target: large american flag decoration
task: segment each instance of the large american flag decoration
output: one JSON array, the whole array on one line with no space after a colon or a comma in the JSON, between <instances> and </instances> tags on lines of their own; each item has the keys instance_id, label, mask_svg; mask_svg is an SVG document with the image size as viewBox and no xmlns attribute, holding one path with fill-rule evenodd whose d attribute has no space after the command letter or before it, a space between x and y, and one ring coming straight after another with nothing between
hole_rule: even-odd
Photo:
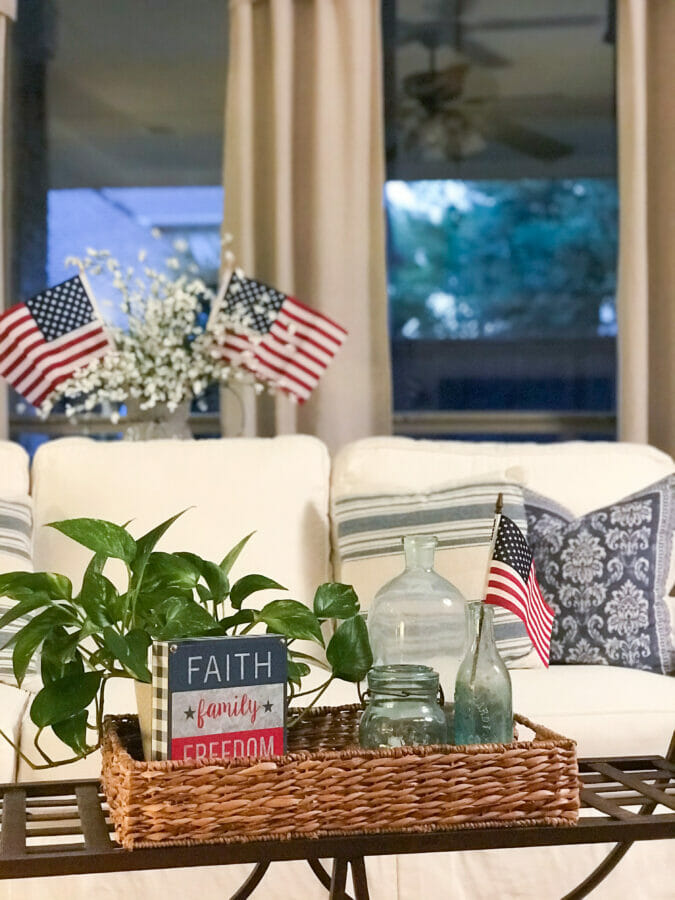
<instances>
[{"instance_id":1,"label":"large american flag decoration","mask_svg":"<svg viewBox=\"0 0 675 900\"><path fill-rule=\"evenodd\" d=\"M113 347L102 322L97 315L86 286L80 276L76 276L44 291L29 300L16 304L0 315L0 373L29 403L39 406L57 386L91 361L106 354Z\"/></svg>"},{"instance_id":2,"label":"large american flag decoration","mask_svg":"<svg viewBox=\"0 0 675 900\"><path fill-rule=\"evenodd\" d=\"M485 602L501 606L515 613L523 622L537 652L548 668L552 626L554 614L545 601L537 582L533 557L525 538L516 524L508 516L500 515L493 554L488 575L488 583Z\"/></svg>"},{"instance_id":3,"label":"large american flag decoration","mask_svg":"<svg viewBox=\"0 0 675 900\"><path fill-rule=\"evenodd\" d=\"M235 327L227 331L222 345L223 357L240 368L248 370L260 380L288 394L292 400L302 403L307 399L347 336L346 330L329 318L313 310L291 297L261 282L246 277L237 269L231 276L220 308Z\"/></svg>"}]
</instances>

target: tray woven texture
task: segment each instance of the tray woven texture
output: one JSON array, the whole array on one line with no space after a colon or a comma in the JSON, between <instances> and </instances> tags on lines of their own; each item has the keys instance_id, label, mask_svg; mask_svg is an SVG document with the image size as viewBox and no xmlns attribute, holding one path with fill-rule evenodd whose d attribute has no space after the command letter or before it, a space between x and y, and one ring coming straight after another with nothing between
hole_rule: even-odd
<instances>
[{"instance_id":1,"label":"tray woven texture","mask_svg":"<svg viewBox=\"0 0 675 900\"><path fill-rule=\"evenodd\" d=\"M578 769L574 742L516 715L516 722L535 731L535 740L505 744L420 746L368 751L357 746L360 705L316 708L289 733L288 752L284 756L265 759L237 759L143 762L137 717L106 717L104 738L102 782L119 842L126 848L336 835L393 831L426 831L511 825L573 825L578 821L579 797Z\"/></svg>"}]
</instances>

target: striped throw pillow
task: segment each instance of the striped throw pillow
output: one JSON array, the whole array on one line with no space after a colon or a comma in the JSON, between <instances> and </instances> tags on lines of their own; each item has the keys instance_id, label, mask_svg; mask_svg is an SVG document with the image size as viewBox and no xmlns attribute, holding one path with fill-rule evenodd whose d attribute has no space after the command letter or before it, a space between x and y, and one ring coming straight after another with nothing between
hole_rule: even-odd
<instances>
[{"instance_id":1,"label":"striped throw pillow","mask_svg":"<svg viewBox=\"0 0 675 900\"><path fill-rule=\"evenodd\" d=\"M335 572L338 580L353 585L365 611L379 588L403 570L402 537L407 534L433 534L438 540L434 569L457 587L467 600L479 599L483 591L496 498L501 491L504 501L504 512L527 534L527 529L522 490L518 485L495 481L486 483L443 486L425 491L370 494L334 497L331 504ZM522 621L512 613L495 606L495 631L498 647L505 662L512 667L537 666L536 657Z\"/></svg>"},{"instance_id":2,"label":"striped throw pillow","mask_svg":"<svg viewBox=\"0 0 675 900\"><path fill-rule=\"evenodd\" d=\"M14 571L33 571L32 556L32 508L30 499L27 495L25 499L0 500L0 573L5 574ZM15 684L12 662L13 647L0 650L0 681L11 684ZM2 648L15 632L26 623L27 618L19 618L0 630L0 648ZM7 597L0 597L0 616L12 607L15 601ZM33 660L27 674L33 674L37 668Z\"/></svg>"}]
</instances>

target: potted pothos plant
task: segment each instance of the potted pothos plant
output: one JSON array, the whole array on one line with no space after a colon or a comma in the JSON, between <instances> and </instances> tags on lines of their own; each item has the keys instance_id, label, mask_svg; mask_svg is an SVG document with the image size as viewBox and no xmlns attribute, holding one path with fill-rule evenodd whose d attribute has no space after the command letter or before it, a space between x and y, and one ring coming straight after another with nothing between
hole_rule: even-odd
<instances>
[{"instance_id":1,"label":"potted pothos plant","mask_svg":"<svg viewBox=\"0 0 675 900\"><path fill-rule=\"evenodd\" d=\"M0 594L12 598L16 604L0 618L0 628L21 617L31 616L5 645L13 645L13 668L18 685L22 684L32 660L38 654L42 686L31 703L30 716L37 728L34 744L42 762L33 762L17 749L32 768L41 769L73 762L94 752L101 744L106 685L111 678L122 677L149 685L148 649L153 640L245 634L257 627L287 637L290 728L314 705L335 678L358 684L372 666L372 654L356 594L351 586L329 582L318 587L311 608L295 599L275 599L258 609L247 605L251 596L265 589L287 590L275 580L259 574L247 574L231 583L230 572L252 534L243 538L217 563L188 552L167 553L155 550L156 544L181 513L176 514L136 540L126 526L99 519L77 518L55 522L49 525L94 552L77 594L67 576L48 572L15 572L0 576ZM53 760L40 744L41 734L49 727L74 754L66 759ZM127 570L127 589L120 591L104 573L109 560L122 560ZM325 680L311 691L301 691L302 681L314 665L325 670ZM338 623L326 645L322 625L332 619ZM298 647L297 641L310 641L317 645L317 654ZM291 705L302 696L304 710ZM0 730L0 735L12 744L11 739Z\"/></svg>"}]
</instances>

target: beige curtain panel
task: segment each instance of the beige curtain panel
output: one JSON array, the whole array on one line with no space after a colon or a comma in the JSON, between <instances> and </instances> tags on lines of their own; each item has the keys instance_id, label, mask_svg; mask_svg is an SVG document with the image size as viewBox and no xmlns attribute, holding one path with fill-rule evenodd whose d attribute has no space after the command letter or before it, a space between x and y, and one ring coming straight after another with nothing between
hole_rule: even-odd
<instances>
[{"instance_id":1,"label":"beige curtain panel","mask_svg":"<svg viewBox=\"0 0 675 900\"><path fill-rule=\"evenodd\" d=\"M675 383L675 106L673 91L675 80L675 2L671 0L618 0L618 86L620 245L618 304L619 349L619 435L622 440L650 443L675 456L675 405L672 400Z\"/></svg>"},{"instance_id":2,"label":"beige curtain panel","mask_svg":"<svg viewBox=\"0 0 675 900\"><path fill-rule=\"evenodd\" d=\"M0 244L0 311L8 305L7 299L8 287L7 281L8 275L7 257L8 253L7 240L7 172L6 155L7 135L5 131L7 102L8 80L7 76L8 64L7 54L9 33L12 20L16 18L16 0L0 0L0 170L0 220L2 224ZM8 389L5 381L0 381L0 439L7 439L9 435Z\"/></svg>"},{"instance_id":3,"label":"beige curtain panel","mask_svg":"<svg viewBox=\"0 0 675 900\"><path fill-rule=\"evenodd\" d=\"M391 403L387 319L384 219L382 200L384 168L379 0L230 0L230 41L225 134L225 229L235 237L232 247L239 265L251 276L266 281L335 319L350 332L347 341L306 404L295 410L286 399L277 401L276 428L280 431L296 430L320 436L333 449L352 439L389 432Z\"/></svg>"}]
</instances>

